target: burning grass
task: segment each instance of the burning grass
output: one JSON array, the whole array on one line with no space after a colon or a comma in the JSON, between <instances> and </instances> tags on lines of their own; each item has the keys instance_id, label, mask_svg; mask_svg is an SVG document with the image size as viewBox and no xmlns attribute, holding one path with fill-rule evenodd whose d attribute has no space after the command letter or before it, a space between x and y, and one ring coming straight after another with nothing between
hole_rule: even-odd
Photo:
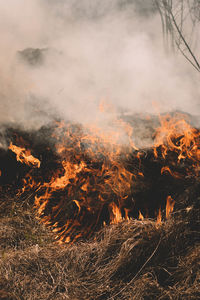
<instances>
[{"instance_id":1,"label":"burning grass","mask_svg":"<svg viewBox=\"0 0 200 300\"><path fill-rule=\"evenodd\" d=\"M14 166L16 177L13 181L13 174L5 176L6 163L2 169L2 195L0 200L1 216L0 230L1 236L1 273L0 288L5 299L70 299L196 299L200 296L199 285L199 230L200 216L199 212L200 186L199 178L200 132L180 118L166 116L161 119L161 125L156 131L154 136L155 142L153 148L137 149L131 139L132 130L124 122L120 123L128 134L128 145L122 146L112 136L112 144L105 135L93 135L93 129L88 131L77 125L59 123L50 129L42 128L40 132L27 133L21 132L10 134L11 138L10 150L2 154L3 160ZM60 244L54 242L53 236L43 224L50 226ZM46 140L39 137L45 132L49 134Z\"/></svg>"},{"instance_id":2,"label":"burning grass","mask_svg":"<svg viewBox=\"0 0 200 300\"><path fill-rule=\"evenodd\" d=\"M54 162L54 168L49 170L47 161L43 160L51 148L46 148L46 152L41 156L37 145L31 144L22 136L16 135L15 142L11 141L9 148L16 156L16 160L30 167L23 179L22 195L26 190L36 190L34 205L37 216L56 233L56 239L60 242L73 242L81 238L88 238L105 224L113 224L129 218L157 217L159 223L162 219L161 210L166 206L166 218L168 218L173 209L176 198L180 191L193 183L199 174L200 140L200 132L187 123L180 115L171 116L167 115L160 118L161 125L155 130L154 145L151 149L137 149L133 142L133 129L131 125L121 119L115 121L120 132L115 133L109 130L106 134L97 128L92 127L86 128L79 125L61 122L56 122L51 134L54 141L54 156L50 155ZM121 128L126 134L126 143L121 144ZM44 168L48 171L44 178Z\"/></svg>"}]
</instances>

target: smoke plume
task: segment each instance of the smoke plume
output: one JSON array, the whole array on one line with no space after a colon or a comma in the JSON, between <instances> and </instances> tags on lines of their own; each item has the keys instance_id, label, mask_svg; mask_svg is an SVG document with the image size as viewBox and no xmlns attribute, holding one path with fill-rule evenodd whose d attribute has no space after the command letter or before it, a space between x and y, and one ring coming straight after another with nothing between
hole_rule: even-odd
<instances>
[{"instance_id":1,"label":"smoke plume","mask_svg":"<svg viewBox=\"0 0 200 300\"><path fill-rule=\"evenodd\" d=\"M60 0L56 1L50 0L8 0L0 2L0 33L1 37L0 60L0 106L1 112L0 123L15 122L23 124L27 128L38 127L48 122L55 116L68 120L85 123L98 122L103 123L108 121L119 110L131 113L154 113L175 110L180 110L194 114L199 114L199 100L200 90L198 74L185 61L182 56L166 53L163 44L162 30L159 16L151 1L99 0L74 0L68 1ZM105 114L99 111L99 106L102 101L107 104L109 108Z\"/></svg>"}]
</instances>

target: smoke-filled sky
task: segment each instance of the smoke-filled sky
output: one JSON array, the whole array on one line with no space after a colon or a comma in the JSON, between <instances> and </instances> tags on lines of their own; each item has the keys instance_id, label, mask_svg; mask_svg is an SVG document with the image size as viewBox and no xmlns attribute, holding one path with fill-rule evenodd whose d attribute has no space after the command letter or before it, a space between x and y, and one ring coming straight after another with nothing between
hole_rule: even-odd
<instances>
[{"instance_id":1,"label":"smoke-filled sky","mask_svg":"<svg viewBox=\"0 0 200 300\"><path fill-rule=\"evenodd\" d=\"M81 122L92 122L102 118L99 108L99 103L103 101L115 109L119 107L130 112L153 113L173 110L177 109L195 114L200 113L199 97L200 93L199 74L180 56L168 53L164 50L160 17L152 7L150 0L143 1L113 0L55 0L0 0L0 34L1 38L0 57L0 96L1 122L20 122L28 126L39 126L55 115ZM28 48L42 48L42 58L37 64L30 64L18 52Z\"/></svg>"}]
</instances>

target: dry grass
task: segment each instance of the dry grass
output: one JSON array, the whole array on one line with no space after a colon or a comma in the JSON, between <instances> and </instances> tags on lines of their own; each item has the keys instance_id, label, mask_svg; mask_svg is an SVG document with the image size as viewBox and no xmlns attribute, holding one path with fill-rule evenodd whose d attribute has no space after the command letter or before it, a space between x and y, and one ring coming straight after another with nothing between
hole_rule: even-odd
<instances>
[{"instance_id":1,"label":"dry grass","mask_svg":"<svg viewBox=\"0 0 200 300\"><path fill-rule=\"evenodd\" d=\"M169 220L158 227L152 220L141 221L133 220L123 222L117 225L108 226L98 233L93 240L79 242L72 245L58 245L53 242L53 238L50 232L35 220L30 199L22 199L14 197L8 197L9 192L2 194L0 204L1 209L0 214L1 218L0 227L1 256L0 267L0 299L80 299L138 299L198 299L200 295L200 280L199 261L200 249L198 233L200 213L199 209L200 191L200 184L198 183L183 193L177 202L176 213Z\"/></svg>"}]
</instances>

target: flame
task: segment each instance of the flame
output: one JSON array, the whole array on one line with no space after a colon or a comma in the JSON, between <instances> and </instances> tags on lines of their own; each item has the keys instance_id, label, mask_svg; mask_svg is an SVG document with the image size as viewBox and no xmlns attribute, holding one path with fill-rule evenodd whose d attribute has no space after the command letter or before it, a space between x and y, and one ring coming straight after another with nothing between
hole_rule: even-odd
<instances>
[{"instance_id":1,"label":"flame","mask_svg":"<svg viewBox=\"0 0 200 300\"><path fill-rule=\"evenodd\" d=\"M139 217L138 215L139 220L144 220L144 216L142 214L140 210L139 211Z\"/></svg>"},{"instance_id":2,"label":"flame","mask_svg":"<svg viewBox=\"0 0 200 300\"><path fill-rule=\"evenodd\" d=\"M135 179L144 180L145 174L141 168L143 153L138 151L133 142L132 138L133 130L131 126L119 118L115 123L120 130L115 132L109 129L105 132L93 125L88 126L84 128L78 125L72 124L58 123L53 135L58 141L56 147L57 153L62 163L62 167L54 172L49 181L38 184L40 188L36 195L34 205L38 218L45 224L51 227L59 243L75 241L80 238L89 237L98 227L102 219L101 227L107 224L115 224L129 219L131 208L126 206L126 199L130 200L134 181ZM199 149L200 133L189 125L184 119L181 119L177 116L172 118L168 115L160 117L161 126L155 132L154 156L158 158L160 154L164 162L160 168L161 175L167 173L176 178L181 178L182 175L175 171L173 167L168 166L167 161L172 153L175 158L175 163L179 164L184 160L189 160L192 166L195 170L199 170L200 149ZM36 158L32 156L30 151L20 147L11 144L9 148L15 153L17 160L28 165L36 168L40 168L40 161ZM135 156L138 162L138 166L129 171L122 162L122 157L127 157L130 153ZM169 195L166 200L166 217L168 219L173 210L175 201ZM29 174L24 180L23 192L28 187L35 187L37 184ZM124 146L120 141L121 137L120 129L126 134L128 143ZM156 224L162 224L161 206L155 214L157 217ZM139 211L138 219L144 220L143 214ZM108 215L101 219L106 208ZM101 111L106 110L102 106Z\"/></svg>"},{"instance_id":3,"label":"flame","mask_svg":"<svg viewBox=\"0 0 200 300\"><path fill-rule=\"evenodd\" d=\"M113 202L110 205L111 212L110 215L110 223L112 224L116 224L122 221L123 220L120 208Z\"/></svg>"},{"instance_id":4,"label":"flame","mask_svg":"<svg viewBox=\"0 0 200 300\"><path fill-rule=\"evenodd\" d=\"M24 163L28 165L36 168L40 168L40 167L41 161L40 163L39 159L38 159L31 155L31 154L30 150L26 150L25 148L22 148L12 144L12 142L11 141L9 148L12 151L16 154L16 159L22 163Z\"/></svg>"},{"instance_id":5,"label":"flame","mask_svg":"<svg viewBox=\"0 0 200 300\"><path fill-rule=\"evenodd\" d=\"M23 183L23 187L19 190L18 195L18 196L24 193L25 191L30 190L36 187L40 186L40 183L36 183L36 181L35 181L30 173L29 173L25 176L26 177L22 179Z\"/></svg>"},{"instance_id":6,"label":"flame","mask_svg":"<svg viewBox=\"0 0 200 300\"><path fill-rule=\"evenodd\" d=\"M181 178L181 175L180 174L176 172L171 170L169 167L170 166L166 166L162 167L161 171L161 175L165 174L163 173L168 173L173 177L177 178Z\"/></svg>"},{"instance_id":7,"label":"flame","mask_svg":"<svg viewBox=\"0 0 200 300\"><path fill-rule=\"evenodd\" d=\"M161 206L158 211L156 224L159 225L162 223L162 217L161 210Z\"/></svg>"},{"instance_id":8,"label":"flame","mask_svg":"<svg viewBox=\"0 0 200 300\"><path fill-rule=\"evenodd\" d=\"M185 115L177 114L173 117L167 115L160 117L161 126L156 130L155 137L154 154L157 159L158 155L158 147L161 147L162 157L165 159L169 152L174 152L177 154L177 158L178 164L182 160L188 159L194 162L196 166L199 166L200 155L200 151L199 147L200 143L200 132L194 128L192 128L190 124L185 121Z\"/></svg>"},{"instance_id":9,"label":"flame","mask_svg":"<svg viewBox=\"0 0 200 300\"><path fill-rule=\"evenodd\" d=\"M175 203L175 202L170 195L169 197L168 195L166 202L166 218L168 219L170 215L173 211Z\"/></svg>"},{"instance_id":10,"label":"flame","mask_svg":"<svg viewBox=\"0 0 200 300\"><path fill-rule=\"evenodd\" d=\"M58 232L57 239L62 242L71 239L75 240L79 237L89 235L92 230L97 224L104 206L108 204L110 215L109 223L115 224L122 220L121 208L131 191L133 176L120 162L120 156L124 149L122 145L118 144L115 138L105 135L94 127L83 131L79 126L66 126L66 128L61 143L57 145L57 150L62 160L62 170L58 170L52 177L50 181L40 186L44 193L36 196L34 205L38 216L42 222L53 227L53 230ZM74 212L72 216L68 218L66 223L60 224L60 219L64 209L68 209L68 205ZM55 192L62 196L53 201ZM116 203L110 199L111 194L115 199ZM90 220L90 225L84 220ZM128 211L125 217L128 220ZM75 235L76 229L79 234ZM83 225L84 221L87 224Z\"/></svg>"}]
</instances>

